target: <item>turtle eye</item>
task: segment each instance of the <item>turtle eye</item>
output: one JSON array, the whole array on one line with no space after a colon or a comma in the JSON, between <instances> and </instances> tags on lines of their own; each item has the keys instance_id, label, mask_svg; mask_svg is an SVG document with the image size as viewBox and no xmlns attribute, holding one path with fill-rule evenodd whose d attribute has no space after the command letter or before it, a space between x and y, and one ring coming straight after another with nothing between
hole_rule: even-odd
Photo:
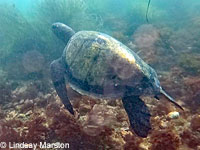
<instances>
[{"instance_id":1,"label":"turtle eye","mask_svg":"<svg viewBox=\"0 0 200 150\"><path fill-rule=\"evenodd\" d=\"M52 25L52 29L55 29L56 28L55 25Z\"/></svg>"},{"instance_id":2,"label":"turtle eye","mask_svg":"<svg viewBox=\"0 0 200 150\"><path fill-rule=\"evenodd\" d=\"M54 29L58 28L58 25L57 24L53 24L52 27L52 29Z\"/></svg>"}]
</instances>

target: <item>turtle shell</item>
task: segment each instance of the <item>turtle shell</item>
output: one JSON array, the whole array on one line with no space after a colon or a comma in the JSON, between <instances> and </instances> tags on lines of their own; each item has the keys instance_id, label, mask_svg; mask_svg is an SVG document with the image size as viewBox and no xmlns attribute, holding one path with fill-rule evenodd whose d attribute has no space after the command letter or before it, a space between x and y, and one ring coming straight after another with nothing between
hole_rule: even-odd
<instances>
[{"instance_id":1,"label":"turtle shell","mask_svg":"<svg viewBox=\"0 0 200 150\"><path fill-rule=\"evenodd\" d=\"M137 54L117 40L105 34L99 32L91 31L80 31L75 34L70 40L65 48L63 55L64 60L66 65L66 69L67 79L73 89L77 91L82 94L89 95L94 97L103 98L121 98L124 94L133 95L141 95L145 90L151 86L148 82L152 75L153 69L148 65L141 59L139 58Z\"/></svg>"}]
</instances>

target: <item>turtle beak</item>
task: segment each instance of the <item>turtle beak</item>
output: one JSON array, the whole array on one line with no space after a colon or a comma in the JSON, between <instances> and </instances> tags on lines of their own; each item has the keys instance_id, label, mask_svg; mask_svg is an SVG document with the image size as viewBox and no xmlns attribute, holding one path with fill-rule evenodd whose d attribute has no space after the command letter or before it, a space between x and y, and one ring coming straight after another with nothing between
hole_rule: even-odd
<instances>
[{"instance_id":1,"label":"turtle beak","mask_svg":"<svg viewBox=\"0 0 200 150\"><path fill-rule=\"evenodd\" d=\"M160 91L161 95L162 95L169 101L174 104L174 105L182 110L184 110L174 99L170 96L161 88Z\"/></svg>"}]
</instances>

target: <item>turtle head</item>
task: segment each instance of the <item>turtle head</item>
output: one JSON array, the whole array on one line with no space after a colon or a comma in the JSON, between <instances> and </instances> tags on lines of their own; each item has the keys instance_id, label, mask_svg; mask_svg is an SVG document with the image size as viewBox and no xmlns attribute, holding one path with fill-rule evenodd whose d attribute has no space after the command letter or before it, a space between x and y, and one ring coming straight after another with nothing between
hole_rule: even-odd
<instances>
[{"instance_id":1,"label":"turtle head","mask_svg":"<svg viewBox=\"0 0 200 150\"><path fill-rule=\"evenodd\" d=\"M155 95L154 97L159 100L159 98L161 95L165 97L166 99L172 103L177 107L183 110L184 110L174 99L165 92L165 90L163 90L158 79L156 72L152 69L153 71L151 77L151 81L153 89Z\"/></svg>"},{"instance_id":2,"label":"turtle head","mask_svg":"<svg viewBox=\"0 0 200 150\"><path fill-rule=\"evenodd\" d=\"M58 22L52 24L52 28L51 28L54 34L61 40L66 44L67 44L69 40L75 33L73 29L66 25L62 23Z\"/></svg>"}]
</instances>

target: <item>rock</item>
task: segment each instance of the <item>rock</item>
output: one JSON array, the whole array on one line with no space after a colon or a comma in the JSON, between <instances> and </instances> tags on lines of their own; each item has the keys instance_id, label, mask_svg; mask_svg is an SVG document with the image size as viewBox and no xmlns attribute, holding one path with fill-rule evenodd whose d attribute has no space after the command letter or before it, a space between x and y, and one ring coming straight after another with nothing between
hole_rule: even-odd
<instances>
[{"instance_id":1,"label":"rock","mask_svg":"<svg viewBox=\"0 0 200 150\"><path fill-rule=\"evenodd\" d=\"M19 104L22 104L26 101L23 99L21 100L20 100Z\"/></svg>"},{"instance_id":2,"label":"rock","mask_svg":"<svg viewBox=\"0 0 200 150\"><path fill-rule=\"evenodd\" d=\"M196 115L192 118L191 122L191 126L192 130L197 131L195 130L200 130L200 115Z\"/></svg>"},{"instance_id":3,"label":"rock","mask_svg":"<svg viewBox=\"0 0 200 150\"><path fill-rule=\"evenodd\" d=\"M9 118L14 118L18 115L17 114L15 110L11 111L7 116Z\"/></svg>"},{"instance_id":4,"label":"rock","mask_svg":"<svg viewBox=\"0 0 200 150\"><path fill-rule=\"evenodd\" d=\"M48 99L41 98L37 98L34 100L37 106L43 108L48 104Z\"/></svg>"},{"instance_id":5,"label":"rock","mask_svg":"<svg viewBox=\"0 0 200 150\"><path fill-rule=\"evenodd\" d=\"M33 100L26 99L28 100L25 100L24 104L21 106L20 111L21 112L25 112L31 110L34 106Z\"/></svg>"},{"instance_id":6,"label":"rock","mask_svg":"<svg viewBox=\"0 0 200 150\"><path fill-rule=\"evenodd\" d=\"M8 103L4 105L3 108L3 109L7 109L12 108L13 104L12 103Z\"/></svg>"},{"instance_id":7,"label":"rock","mask_svg":"<svg viewBox=\"0 0 200 150\"><path fill-rule=\"evenodd\" d=\"M32 110L28 110L30 111L26 112L27 113L24 115L29 116L34 113L33 112Z\"/></svg>"},{"instance_id":8,"label":"rock","mask_svg":"<svg viewBox=\"0 0 200 150\"><path fill-rule=\"evenodd\" d=\"M200 150L200 146L197 146L197 150Z\"/></svg>"},{"instance_id":9,"label":"rock","mask_svg":"<svg viewBox=\"0 0 200 150\"><path fill-rule=\"evenodd\" d=\"M180 115L179 112L174 111L169 113L168 113L167 117L171 119L175 119L179 118Z\"/></svg>"},{"instance_id":10,"label":"rock","mask_svg":"<svg viewBox=\"0 0 200 150\"><path fill-rule=\"evenodd\" d=\"M91 105L87 105L83 103L80 103L80 106L79 111L80 115L84 115L90 111L91 109Z\"/></svg>"},{"instance_id":11,"label":"rock","mask_svg":"<svg viewBox=\"0 0 200 150\"><path fill-rule=\"evenodd\" d=\"M117 113L114 107L109 106L100 104L95 104L91 111L88 114L86 122L84 126L84 132L89 135L94 136L95 136L101 133L104 129L106 127L110 128L110 127L114 126L117 121L116 115Z\"/></svg>"},{"instance_id":12,"label":"rock","mask_svg":"<svg viewBox=\"0 0 200 150\"><path fill-rule=\"evenodd\" d=\"M165 129L163 128L167 128L167 122L162 120L160 123L160 128Z\"/></svg>"},{"instance_id":13,"label":"rock","mask_svg":"<svg viewBox=\"0 0 200 150\"><path fill-rule=\"evenodd\" d=\"M18 118L22 119L26 118L26 115L22 113L18 115Z\"/></svg>"},{"instance_id":14,"label":"rock","mask_svg":"<svg viewBox=\"0 0 200 150\"><path fill-rule=\"evenodd\" d=\"M61 105L59 103L55 102L54 103L48 104L46 108L46 114L48 117L52 117L56 115L54 114L59 114L60 112Z\"/></svg>"},{"instance_id":15,"label":"rock","mask_svg":"<svg viewBox=\"0 0 200 150\"><path fill-rule=\"evenodd\" d=\"M87 125L83 127L83 131L88 135L92 136L96 136L100 134L103 130L103 128L95 125Z\"/></svg>"}]
</instances>

